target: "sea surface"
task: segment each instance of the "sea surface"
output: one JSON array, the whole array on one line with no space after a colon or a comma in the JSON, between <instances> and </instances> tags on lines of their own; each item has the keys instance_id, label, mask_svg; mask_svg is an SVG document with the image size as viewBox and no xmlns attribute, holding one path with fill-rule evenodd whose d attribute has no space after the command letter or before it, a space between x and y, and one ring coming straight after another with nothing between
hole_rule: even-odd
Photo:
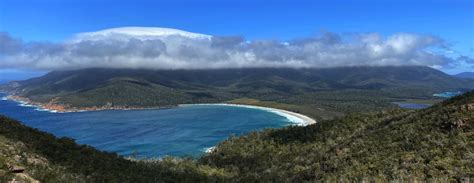
<instances>
[{"instance_id":1,"label":"sea surface","mask_svg":"<svg viewBox=\"0 0 474 183\"><path fill-rule=\"evenodd\" d=\"M263 110L233 106L199 105L181 106L176 108L166 109L131 110L113 110L65 113L54 113L46 111L41 111L32 106L26 106L17 102L5 99L5 94L0 93L0 114L8 116L21 121L27 125L53 134L60 137L66 136L75 139L77 143L90 145L101 150L116 152L121 155L139 158L159 158L167 155L178 156L197 156L203 154L206 150L233 135L240 135L266 128L278 128L293 124L286 118L274 113Z\"/></svg>"},{"instance_id":2,"label":"sea surface","mask_svg":"<svg viewBox=\"0 0 474 183\"><path fill-rule=\"evenodd\" d=\"M420 109L427 108L433 105L431 104L425 104L415 103L397 102L392 102L402 108L411 109ZM433 96L443 98L449 98L463 94L463 92L459 91L452 92L448 91L449 92L445 92L437 93L433 94Z\"/></svg>"},{"instance_id":3,"label":"sea surface","mask_svg":"<svg viewBox=\"0 0 474 183\"><path fill-rule=\"evenodd\" d=\"M446 92L432 94L434 95L432 96L444 98L449 98L459 95L463 94L464 93L460 91L457 91L453 92Z\"/></svg>"}]
</instances>

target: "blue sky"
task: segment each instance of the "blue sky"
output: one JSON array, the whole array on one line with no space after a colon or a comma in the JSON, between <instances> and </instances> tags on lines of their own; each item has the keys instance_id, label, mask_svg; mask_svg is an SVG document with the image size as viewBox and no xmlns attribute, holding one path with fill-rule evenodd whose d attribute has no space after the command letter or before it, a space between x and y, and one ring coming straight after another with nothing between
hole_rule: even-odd
<instances>
[{"instance_id":1,"label":"blue sky","mask_svg":"<svg viewBox=\"0 0 474 183\"><path fill-rule=\"evenodd\" d=\"M425 34L440 37L452 46L454 53L446 56L466 55L474 58L474 1L463 0L403 1L363 1L270 1L255 0L231 1L186 1L182 0L174 1L144 1L136 0L132 1L86 0L48 0L38 1L16 0L0 0L0 31L7 32L12 36L27 41L45 41L60 42L70 37L76 33L95 31L109 28L129 26L166 27L213 35L239 35L251 40L258 39L266 39L285 40L314 35L321 31L328 31L338 33L357 33L374 32L386 35L402 32ZM462 68L445 69L445 71L452 73L467 70Z\"/></svg>"}]
</instances>

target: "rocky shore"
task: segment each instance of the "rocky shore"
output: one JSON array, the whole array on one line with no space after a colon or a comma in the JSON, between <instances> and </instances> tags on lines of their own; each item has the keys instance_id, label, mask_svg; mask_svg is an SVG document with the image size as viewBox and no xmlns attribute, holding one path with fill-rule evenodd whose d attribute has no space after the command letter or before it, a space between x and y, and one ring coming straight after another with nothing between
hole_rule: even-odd
<instances>
[{"instance_id":1,"label":"rocky shore","mask_svg":"<svg viewBox=\"0 0 474 183\"><path fill-rule=\"evenodd\" d=\"M60 98L54 98L48 102L44 103L32 101L32 100L26 97L14 95L10 95L6 97L9 100L17 101L23 105L28 106L33 106L45 111L56 112L60 113L71 112L95 111L106 110L133 110L152 109L156 109L171 108L169 107L147 107L127 106L120 106L114 105L111 103L102 106L80 107L74 107L70 105L66 104L62 104L58 102Z\"/></svg>"},{"instance_id":2,"label":"rocky shore","mask_svg":"<svg viewBox=\"0 0 474 183\"><path fill-rule=\"evenodd\" d=\"M305 115L285 110L267 107L248 105L237 104L217 103L190 104L183 104L174 106L158 107L149 107L127 106L123 106L115 105L111 103L102 106L80 107L76 107L66 104L61 104L59 100L61 98L53 98L48 102L44 103L32 101L32 100L26 97L14 95L10 95L6 97L9 100L17 101L18 102L25 106L32 106L36 107L40 110L59 113L74 112L94 111L107 110L132 110L155 109L162 109L181 106L192 105L221 105L230 106L251 108L263 110L270 112L275 113L286 118L291 122L301 126L304 126L316 123L316 120Z\"/></svg>"}]
</instances>

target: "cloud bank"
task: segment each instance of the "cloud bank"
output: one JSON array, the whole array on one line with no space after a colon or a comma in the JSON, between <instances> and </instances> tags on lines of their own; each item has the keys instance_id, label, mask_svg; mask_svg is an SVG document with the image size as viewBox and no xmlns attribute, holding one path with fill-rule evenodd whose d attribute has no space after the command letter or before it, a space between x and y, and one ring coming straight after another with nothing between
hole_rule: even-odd
<instances>
[{"instance_id":1,"label":"cloud bank","mask_svg":"<svg viewBox=\"0 0 474 183\"><path fill-rule=\"evenodd\" d=\"M462 62L472 62L472 58L464 57L452 59L440 54L438 50L450 50L444 41L437 37L427 35L400 33L384 37L376 33L337 34L329 32L325 32L313 37L303 38L284 42L275 40L247 40L239 36L211 36L172 29L160 28L126 27L86 33L77 34L70 39L60 43L34 42L25 42L19 39L13 38L6 33L0 33L0 68L17 69L58 70L98 67L103 68L137 68L160 69L200 69L274 67L309 68L321 68L347 66L381 66L420 65L440 68L454 64L458 59Z\"/></svg>"}]
</instances>

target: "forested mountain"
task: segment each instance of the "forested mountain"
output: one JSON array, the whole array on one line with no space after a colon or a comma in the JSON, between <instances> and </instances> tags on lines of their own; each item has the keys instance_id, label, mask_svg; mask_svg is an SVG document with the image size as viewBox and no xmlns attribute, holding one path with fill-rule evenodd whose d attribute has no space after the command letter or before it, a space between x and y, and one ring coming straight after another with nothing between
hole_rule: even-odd
<instances>
[{"instance_id":1,"label":"forested mountain","mask_svg":"<svg viewBox=\"0 0 474 183\"><path fill-rule=\"evenodd\" d=\"M143 70L121 69L89 69L66 71L56 71L49 73L42 77L11 83L2 87L3 89L20 96L26 97L36 102L51 102L53 98L55 103L78 107L102 106L106 105L130 107L148 107L169 106L184 103L219 102L242 98L247 98L292 104L299 104L309 101L314 101L307 104L316 104L320 98L332 98L327 95L338 95L346 98L354 93L377 98L386 98L429 97L433 92L467 90L474 88L474 81L470 81L453 77L432 68L417 66L390 67L350 67L315 69L262 68L203 70ZM361 96L356 96L353 100L358 100Z\"/></svg>"},{"instance_id":2,"label":"forested mountain","mask_svg":"<svg viewBox=\"0 0 474 183\"><path fill-rule=\"evenodd\" d=\"M456 77L461 78L474 79L474 72L464 72L454 75Z\"/></svg>"},{"instance_id":3,"label":"forested mountain","mask_svg":"<svg viewBox=\"0 0 474 183\"><path fill-rule=\"evenodd\" d=\"M426 109L413 111L400 109L359 114L353 114L337 119L319 122L313 125L302 127L289 127L281 129L271 129L238 137L232 137L218 145L214 151L197 159L166 158L158 161L131 161L112 153L101 152L85 145L77 145L72 139L66 138L58 139L51 135L23 125L17 121L1 116L0 122L0 170L2 181L7 181L13 178L30 180L34 179L46 182L256 182L282 182L327 181L359 181L363 180L382 181L392 180L405 181L422 180L444 182L473 180L474 174L473 155L474 151L474 92L469 92L463 95L455 97ZM8 167L21 167L24 173L15 173Z\"/></svg>"}]
</instances>

